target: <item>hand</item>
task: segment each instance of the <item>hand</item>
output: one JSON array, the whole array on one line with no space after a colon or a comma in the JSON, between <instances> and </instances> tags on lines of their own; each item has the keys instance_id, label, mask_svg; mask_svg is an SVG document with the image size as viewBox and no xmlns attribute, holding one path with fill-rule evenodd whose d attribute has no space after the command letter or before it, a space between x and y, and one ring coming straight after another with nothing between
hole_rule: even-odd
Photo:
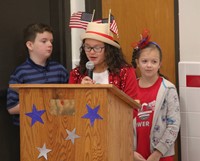
<instances>
[{"instance_id":1,"label":"hand","mask_svg":"<svg viewBox=\"0 0 200 161\"><path fill-rule=\"evenodd\" d=\"M160 151L156 150L148 157L147 161L159 161L162 155L162 153Z\"/></svg>"},{"instance_id":2,"label":"hand","mask_svg":"<svg viewBox=\"0 0 200 161\"><path fill-rule=\"evenodd\" d=\"M139 108L143 107L142 106L140 102L140 100L136 99L134 101L139 104Z\"/></svg>"},{"instance_id":3,"label":"hand","mask_svg":"<svg viewBox=\"0 0 200 161\"><path fill-rule=\"evenodd\" d=\"M140 104L140 100L136 99L134 100L139 104Z\"/></svg>"},{"instance_id":4,"label":"hand","mask_svg":"<svg viewBox=\"0 0 200 161\"><path fill-rule=\"evenodd\" d=\"M86 76L82 79L81 84L95 84L95 81L90 78L89 76Z\"/></svg>"},{"instance_id":5,"label":"hand","mask_svg":"<svg viewBox=\"0 0 200 161\"><path fill-rule=\"evenodd\" d=\"M134 161L146 161L146 160L142 155L135 151L134 152Z\"/></svg>"},{"instance_id":6,"label":"hand","mask_svg":"<svg viewBox=\"0 0 200 161\"><path fill-rule=\"evenodd\" d=\"M17 105L13 107L8 109L9 114L12 114L10 115L15 114L19 114L20 112L19 104L17 104Z\"/></svg>"}]
</instances>

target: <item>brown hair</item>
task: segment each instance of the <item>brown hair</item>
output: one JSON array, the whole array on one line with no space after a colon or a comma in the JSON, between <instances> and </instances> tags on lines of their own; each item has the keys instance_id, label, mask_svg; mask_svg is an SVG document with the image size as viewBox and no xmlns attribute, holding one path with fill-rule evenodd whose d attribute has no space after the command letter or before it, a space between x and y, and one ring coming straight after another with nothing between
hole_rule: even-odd
<instances>
[{"instance_id":1,"label":"brown hair","mask_svg":"<svg viewBox=\"0 0 200 161\"><path fill-rule=\"evenodd\" d=\"M52 28L48 25L40 23L33 23L35 24L31 24L27 26L24 30L24 42L27 43L25 42L30 41L34 42L36 37L37 33L41 33L45 32L45 31L53 34L53 32Z\"/></svg>"}]
</instances>

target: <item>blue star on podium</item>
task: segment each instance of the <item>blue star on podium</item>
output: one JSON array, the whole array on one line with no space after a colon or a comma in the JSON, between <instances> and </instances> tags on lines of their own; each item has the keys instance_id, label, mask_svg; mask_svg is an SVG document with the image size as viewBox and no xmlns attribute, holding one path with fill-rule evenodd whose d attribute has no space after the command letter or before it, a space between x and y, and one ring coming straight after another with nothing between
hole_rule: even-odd
<instances>
[{"instance_id":1,"label":"blue star on podium","mask_svg":"<svg viewBox=\"0 0 200 161\"><path fill-rule=\"evenodd\" d=\"M36 106L33 104L32 111L33 112L27 113L26 114L26 115L32 118L31 125L31 126L37 122L37 121L43 124L44 124L43 119L42 121L41 115L46 111L44 110L37 110Z\"/></svg>"},{"instance_id":2,"label":"blue star on podium","mask_svg":"<svg viewBox=\"0 0 200 161\"><path fill-rule=\"evenodd\" d=\"M94 124L95 119L103 119L98 113L98 111L100 107L100 105L96 106L93 110L89 105L86 104L86 105L88 112L88 113L81 117L84 118L90 119L90 123L92 127Z\"/></svg>"}]
</instances>

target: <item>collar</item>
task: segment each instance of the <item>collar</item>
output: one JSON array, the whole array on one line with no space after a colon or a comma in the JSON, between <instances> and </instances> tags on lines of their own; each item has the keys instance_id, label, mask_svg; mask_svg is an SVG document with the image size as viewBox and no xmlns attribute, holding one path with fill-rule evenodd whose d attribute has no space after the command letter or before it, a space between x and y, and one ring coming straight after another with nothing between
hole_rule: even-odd
<instances>
[{"instance_id":1,"label":"collar","mask_svg":"<svg viewBox=\"0 0 200 161\"><path fill-rule=\"evenodd\" d=\"M46 61L46 65L44 66L39 65L34 62L29 56L26 61L26 62L34 68L40 71L48 71L49 67L49 60Z\"/></svg>"}]
</instances>

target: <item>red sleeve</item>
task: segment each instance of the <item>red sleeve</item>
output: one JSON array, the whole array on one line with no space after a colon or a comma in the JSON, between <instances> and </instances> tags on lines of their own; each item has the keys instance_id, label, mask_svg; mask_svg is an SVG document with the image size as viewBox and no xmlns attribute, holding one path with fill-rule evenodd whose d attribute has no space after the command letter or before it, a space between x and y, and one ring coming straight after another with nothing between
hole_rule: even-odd
<instances>
[{"instance_id":1,"label":"red sleeve","mask_svg":"<svg viewBox=\"0 0 200 161\"><path fill-rule=\"evenodd\" d=\"M81 75L78 67L75 68L70 71L69 84L80 84L82 79L83 75Z\"/></svg>"},{"instance_id":2,"label":"red sleeve","mask_svg":"<svg viewBox=\"0 0 200 161\"><path fill-rule=\"evenodd\" d=\"M137 95L138 89L136 77L135 70L133 67L129 67L131 68L128 68L127 72L126 85L124 91L124 92L132 98L135 99L137 99Z\"/></svg>"},{"instance_id":3,"label":"red sleeve","mask_svg":"<svg viewBox=\"0 0 200 161\"><path fill-rule=\"evenodd\" d=\"M81 74L78 67L75 68L70 71L69 84L81 84L81 82L84 76L85 78L85 75Z\"/></svg>"},{"instance_id":4,"label":"red sleeve","mask_svg":"<svg viewBox=\"0 0 200 161\"><path fill-rule=\"evenodd\" d=\"M68 83L71 84L76 84L75 77L75 73L73 69L71 72L70 70L70 75Z\"/></svg>"}]
</instances>

